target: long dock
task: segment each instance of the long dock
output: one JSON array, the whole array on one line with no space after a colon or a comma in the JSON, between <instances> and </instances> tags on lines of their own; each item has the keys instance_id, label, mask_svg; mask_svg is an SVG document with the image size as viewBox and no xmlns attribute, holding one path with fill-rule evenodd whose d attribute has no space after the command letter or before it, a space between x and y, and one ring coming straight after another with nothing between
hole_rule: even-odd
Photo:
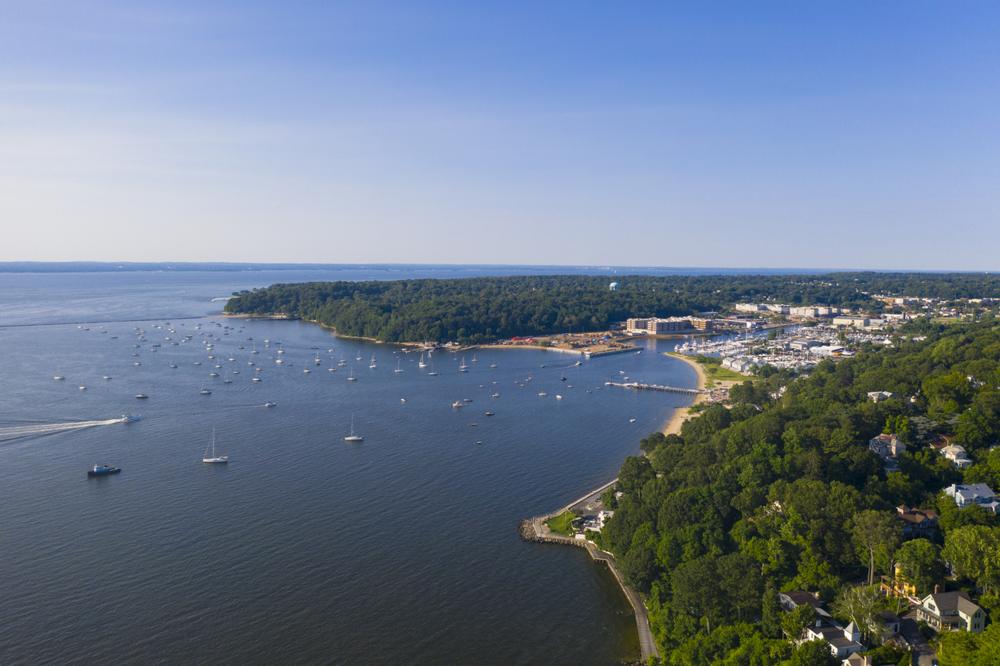
<instances>
[{"instance_id":1,"label":"long dock","mask_svg":"<svg viewBox=\"0 0 1000 666\"><path fill-rule=\"evenodd\" d=\"M636 382L619 382L607 381L604 386L623 388L637 390L646 390L694 395L699 395L705 393L703 389L675 387L666 385L648 384Z\"/></svg>"}]
</instances>

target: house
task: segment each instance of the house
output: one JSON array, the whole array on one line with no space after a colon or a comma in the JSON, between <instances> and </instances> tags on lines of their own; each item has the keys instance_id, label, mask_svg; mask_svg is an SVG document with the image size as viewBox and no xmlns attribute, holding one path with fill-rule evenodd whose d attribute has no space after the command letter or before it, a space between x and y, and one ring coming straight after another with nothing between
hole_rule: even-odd
<instances>
[{"instance_id":1,"label":"house","mask_svg":"<svg viewBox=\"0 0 1000 666\"><path fill-rule=\"evenodd\" d=\"M803 591L779 592L779 603L783 610L787 611L791 611L802 605L811 605L817 613L829 617L825 610L822 608L822 604L815 594Z\"/></svg>"},{"instance_id":2,"label":"house","mask_svg":"<svg viewBox=\"0 0 1000 666\"><path fill-rule=\"evenodd\" d=\"M886 391L873 391L866 394L869 400L875 403L887 400L893 397L893 393Z\"/></svg>"},{"instance_id":3,"label":"house","mask_svg":"<svg viewBox=\"0 0 1000 666\"><path fill-rule=\"evenodd\" d=\"M976 633L983 631L986 617L985 611L971 600L965 592L961 591L928 594L916 609L918 619L925 622L938 631L947 630L958 630Z\"/></svg>"},{"instance_id":4,"label":"house","mask_svg":"<svg viewBox=\"0 0 1000 666\"><path fill-rule=\"evenodd\" d=\"M909 539L922 537L929 538L934 535L937 529L938 515L935 510L912 508L902 505L896 507L897 517L902 523L903 539Z\"/></svg>"},{"instance_id":5,"label":"house","mask_svg":"<svg viewBox=\"0 0 1000 666\"><path fill-rule=\"evenodd\" d=\"M980 506L996 516L1000 507L1000 502L993 491L988 485L980 483L966 485L960 484L953 484L944 489L945 494L953 498L959 508L975 505Z\"/></svg>"},{"instance_id":6,"label":"house","mask_svg":"<svg viewBox=\"0 0 1000 666\"><path fill-rule=\"evenodd\" d=\"M893 576L880 576L880 590L886 597L898 597L915 600L918 591L915 584L905 579L902 573L901 565L897 562L894 567Z\"/></svg>"},{"instance_id":7,"label":"house","mask_svg":"<svg viewBox=\"0 0 1000 666\"><path fill-rule=\"evenodd\" d=\"M861 651L865 648L860 642L861 635L856 625L852 621L846 627L842 627L834 621L823 618L817 618L815 625L806 628L800 641L805 642L816 640L822 640L828 643L832 654L839 659L846 659L851 655Z\"/></svg>"},{"instance_id":8,"label":"house","mask_svg":"<svg viewBox=\"0 0 1000 666\"><path fill-rule=\"evenodd\" d=\"M881 434L869 440L868 445L869 449L883 460L887 470L894 470L896 467L896 461L900 455L906 451L906 445L898 438L893 434Z\"/></svg>"},{"instance_id":9,"label":"house","mask_svg":"<svg viewBox=\"0 0 1000 666\"><path fill-rule=\"evenodd\" d=\"M973 461L968 456L967 451L960 445L950 444L939 449L940 454L952 462L958 469L963 469L972 465Z\"/></svg>"},{"instance_id":10,"label":"house","mask_svg":"<svg viewBox=\"0 0 1000 666\"><path fill-rule=\"evenodd\" d=\"M881 626L883 639L886 639L899 633L901 627L902 621L900 617L890 611L881 611L875 616Z\"/></svg>"},{"instance_id":11,"label":"house","mask_svg":"<svg viewBox=\"0 0 1000 666\"><path fill-rule=\"evenodd\" d=\"M842 666L876 666L870 656L857 653L852 654L842 662Z\"/></svg>"}]
</instances>

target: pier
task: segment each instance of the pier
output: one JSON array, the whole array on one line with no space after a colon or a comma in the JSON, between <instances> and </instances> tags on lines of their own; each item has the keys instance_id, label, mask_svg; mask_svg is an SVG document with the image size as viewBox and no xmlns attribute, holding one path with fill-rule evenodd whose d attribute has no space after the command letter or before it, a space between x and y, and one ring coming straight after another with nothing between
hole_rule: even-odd
<instances>
[{"instance_id":1,"label":"pier","mask_svg":"<svg viewBox=\"0 0 1000 666\"><path fill-rule=\"evenodd\" d=\"M636 382L619 382L607 381L604 386L623 388L637 390L646 390L675 393L694 395L700 395L707 392L702 389L675 387L666 385L648 384Z\"/></svg>"}]
</instances>

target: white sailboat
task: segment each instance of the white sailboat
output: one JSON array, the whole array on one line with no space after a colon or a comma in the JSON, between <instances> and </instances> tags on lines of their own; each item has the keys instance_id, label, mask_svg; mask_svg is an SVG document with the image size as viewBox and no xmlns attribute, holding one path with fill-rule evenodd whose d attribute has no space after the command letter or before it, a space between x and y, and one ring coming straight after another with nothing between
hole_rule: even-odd
<instances>
[{"instance_id":1,"label":"white sailboat","mask_svg":"<svg viewBox=\"0 0 1000 666\"><path fill-rule=\"evenodd\" d=\"M352 382L357 381L357 378L353 376L353 367L352 365L349 371L349 375L346 380Z\"/></svg>"},{"instance_id":2,"label":"white sailboat","mask_svg":"<svg viewBox=\"0 0 1000 666\"><path fill-rule=\"evenodd\" d=\"M422 352L418 364L418 368L424 369L427 365L424 359L424 355Z\"/></svg>"},{"instance_id":3,"label":"white sailboat","mask_svg":"<svg viewBox=\"0 0 1000 666\"><path fill-rule=\"evenodd\" d=\"M203 463L214 464L224 464L228 463L228 456L216 456L216 444L215 429L213 426L210 450L210 456L207 448L205 454L202 460Z\"/></svg>"},{"instance_id":4,"label":"white sailboat","mask_svg":"<svg viewBox=\"0 0 1000 666\"><path fill-rule=\"evenodd\" d=\"M399 374L404 372L404 371L401 367L401 359L397 358L397 367L394 371L394 373Z\"/></svg>"},{"instance_id":5,"label":"white sailboat","mask_svg":"<svg viewBox=\"0 0 1000 666\"><path fill-rule=\"evenodd\" d=\"M345 442L360 442L364 441L364 437L355 433L354 426L354 416L352 413L351 422L350 434L343 438Z\"/></svg>"},{"instance_id":6,"label":"white sailboat","mask_svg":"<svg viewBox=\"0 0 1000 666\"><path fill-rule=\"evenodd\" d=\"M466 363L465 358L463 355L462 360L458 370L461 372L467 372L469 367Z\"/></svg>"},{"instance_id":7,"label":"white sailboat","mask_svg":"<svg viewBox=\"0 0 1000 666\"><path fill-rule=\"evenodd\" d=\"M373 354L370 361L369 367L370 369L374 369L377 367L375 355Z\"/></svg>"}]
</instances>

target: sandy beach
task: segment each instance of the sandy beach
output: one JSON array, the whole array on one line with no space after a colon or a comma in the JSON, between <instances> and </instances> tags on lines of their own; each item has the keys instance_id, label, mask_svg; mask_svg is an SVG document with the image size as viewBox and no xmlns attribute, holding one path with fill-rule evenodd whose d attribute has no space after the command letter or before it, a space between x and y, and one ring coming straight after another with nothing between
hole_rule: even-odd
<instances>
[{"instance_id":1,"label":"sandy beach","mask_svg":"<svg viewBox=\"0 0 1000 666\"><path fill-rule=\"evenodd\" d=\"M703 393L698 395L689 407L675 409L670 418L666 421L660 431L665 435L674 434L679 434L683 423L692 416L691 408L707 399L707 394ZM700 364L693 360L685 356L672 354L670 356L687 364L697 373L697 388L702 390L706 388L707 379L704 371Z\"/></svg>"}]
</instances>

